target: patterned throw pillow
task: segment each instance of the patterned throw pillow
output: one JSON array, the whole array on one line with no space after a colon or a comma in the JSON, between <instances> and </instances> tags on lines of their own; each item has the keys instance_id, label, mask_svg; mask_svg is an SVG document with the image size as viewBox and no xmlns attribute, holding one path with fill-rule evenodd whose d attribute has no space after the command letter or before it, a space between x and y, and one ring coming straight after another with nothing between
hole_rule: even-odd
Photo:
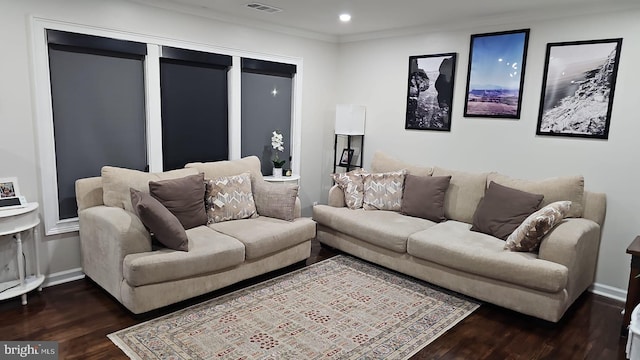
<instances>
[{"instance_id":1,"label":"patterned throw pillow","mask_svg":"<svg viewBox=\"0 0 640 360\"><path fill-rule=\"evenodd\" d=\"M383 210L400 211L401 209L404 182L406 173L405 169L399 171L383 173L374 173L364 175L364 193L363 208L367 210Z\"/></svg>"},{"instance_id":2,"label":"patterned throw pillow","mask_svg":"<svg viewBox=\"0 0 640 360\"><path fill-rule=\"evenodd\" d=\"M220 222L231 220L251 218L256 217L257 213L252 191L250 173L248 172L239 175L220 177L215 179L211 179L206 182L206 205L209 223Z\"/></svg>"},{"instance_id":3,"label":"patterned throw pillow","mask_svg":"<svg viewBox=\"0 0 640 360\"><path fill-rule=\"evenodd\" d=\"M571 201L557 201L546 206L530 215L524 221L507 239L504 249L506 250L526 252L534 252L538 250L543 237L565 218L569 212L571 205Z\"/></svg>"},{"instance_id":4,"label":"patterned throw pillow","mask_svg":"<svg viewBox=\"0 0 640 360\"><path fill-rule=\"evenodd\" d=\"M331 175L336 184L343 190L345 197L345 203L349 209L358 209L363 207L364 191L364 181L363 176L368 173L362 169L357 169L346 173L335 173Z\"/></svg>"}]
</instances>

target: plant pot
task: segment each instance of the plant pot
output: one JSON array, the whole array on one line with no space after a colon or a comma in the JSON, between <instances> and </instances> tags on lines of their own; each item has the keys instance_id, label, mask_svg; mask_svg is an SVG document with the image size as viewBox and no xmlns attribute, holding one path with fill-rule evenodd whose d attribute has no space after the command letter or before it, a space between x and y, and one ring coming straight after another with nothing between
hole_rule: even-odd
<instances>
[{"instance_id":1,"label":"plant pot","mask_svg":"<svg viewBox=\"0 0 640 360\"><path fill-rule=\"evenodd\" d=\"M273 171L273 177L278 178L282 177L283 174L282 171L284 169L280 168L275 168L274 166Z\"/></svg>"}]
</instances>

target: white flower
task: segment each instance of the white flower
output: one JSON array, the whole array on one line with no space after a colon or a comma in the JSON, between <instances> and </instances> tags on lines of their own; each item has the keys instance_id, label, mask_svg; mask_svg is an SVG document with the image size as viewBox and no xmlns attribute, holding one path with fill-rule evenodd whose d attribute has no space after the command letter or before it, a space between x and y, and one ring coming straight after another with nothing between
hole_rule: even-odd
<instances>
[{"instance_id":1,"label":"white flower","mask_svg":"<svg viewBox=\"0 0 640 360\"><path fill-rule=\"evenodd\" d=\"M271 145L274 150L283 151L284 151L284 147L283 146L284 144L283 139L283 135L277 132L278 131L273 131L272 134L271 141Z\"/></svg>"}]
</instances>

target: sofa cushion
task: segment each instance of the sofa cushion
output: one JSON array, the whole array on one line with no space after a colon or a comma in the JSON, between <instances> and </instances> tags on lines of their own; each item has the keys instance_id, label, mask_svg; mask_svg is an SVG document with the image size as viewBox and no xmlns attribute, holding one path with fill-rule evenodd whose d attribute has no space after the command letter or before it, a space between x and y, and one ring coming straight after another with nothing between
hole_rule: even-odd
<instances>
[{"instance_id":1,"label":"sofa cushion","mask_svg":"<svg viewBox=\"0 0 640 360\"><path fill-rule=\"evenodd\" d=\"M445 195L445 216L449 219L460 221L467 223L472 223L474 213L485 192L487 177L488 173L474 173L444 169L439 167L434 168L433 176L451 176L450 184Z\"/></svg>"},{"instance_id":2,"label":"sofa cushion","mask_svg":"<svg viewBox=\"0 0 640 360\"><path fill-rule=\"evenodd\" d=\"M253 181L253 193L258 215L263 216L271 217L284 220L291 221L295 218L295 205L299 187L297 184L274 183L270 183L266 181Z\"/></svg>"},{"instance_id":3,"label":"sofa cushion","mask_svg":"<svg viewBox=\"0 0 640 360\"><path fill-rule=\"evenodd\" d=\"M257 259L265 256L294 246L315 238L316 232L316 226L315 222L308 218L297 218L292 221L287 221L263 216L255 218L217 223L207 225L216 231L230 236L240 241L245 247L245 255L247 260Z\"/></svg>"},{"instance_id":4,"label":"sofa cushion","mask_svg":"<svg viewBox=\"0 0 640 360\"><path fill-rule=\"evenodd\" d=\"M450 220L438 224L426 230L410 235L407 245L407 251L410 255L448 267L462 271L518 285L524 287L547 292L554 293L566 288L568 280L568 269L563 265L540 259L533 253L503 251L504 241L482 233L470 231L470 224Z\"/></svg>"},{"instance_id":5,"label":"sofa cushion","mask_svg":"<svg viewBox=\"0 0 640 360\"><path fill-rule=\"evenodd\" d=\"M130 195L131 201L134 211L143 223L161 244L173 250L188 251L188 238L184 228L176 216L171 213L167 208L149 194L130 188Z\"/></svg>"},{"instance_id":6,"label":"sofa cushion","mask_svg":"<svg viewBox=\"0 0 640 360\"><path fill-rule=\"evenodd\" d=\"M407 174L405 178L405 182L402 199L401 210L401 214L423 218L436 222L440 222L446 220L444 213L444 202L445 196L451 177L449 176L418 176Z\"/></svg>"},{"instance_id":7,"label":"sofa cushion","mask_svg":"<svg viewBox=\"0 0 640 360\"><path fill-rule=\"evenodd\" d=\"M404 181L406 170L384 173L369 173L364 175L364 191L363 208L369 210L383 210L400 211L401 207Z\"/></svg>"},{"instance_id":8,"label":"sofa cushion","mask_svg":"<svg viewBox=\"0 0 640 360\"><path fill-rule=\"evenodd\" d=\"M103 193L103 201L106 206L112 206L122 208L133 213L130 196L130 188L136 189L144 193L149 193L149 189L148 184L150 180L156 181L168 179L175 179L190 175L198 174L198 171L194 169L181 169L158 173L149 173L136 170L108 166L104 166L101 170Z\"/></svg>"},{"instance_id":9,"label":"sofa cushion","mask_svg":"<svg viewBox=\"0 0 640 360\"><path fill-rule=\"evenodd\" d=\"M530 215L538 209L543 197L542 195L534 194L507 187L491 182L486 191L484 198L480 201L473 218L472 231L478 231L498 238L504 240Z\"/></svg>"},{"instance_id":10,"label":"sofa cushion","mask_svg":"<svg viewBox=\"0 0 640 360\"><path fill-rule=\"evenodd\" d=\"M344 207L338 208L325 205L314 205L313 210L313 218L316 222L336 231L341 232L367 242L400 253L405 253L407 248L407 238L414 233L432 227L435 223L429 220L402 215L398 212L388 211L368 211L363 209L353 210Z\"/></svg>"},{"instance_id":11,"label":"sofa cushion","mask_svg":"<svg viewBox=\"0 0 640 360\"><path fill-rule=\"evenodd\" d=\"M185 165L185 168L196 169L197 172L203 172L206 179L211 179L221 177L241 174L247 172L251 173L251 177L255 180L262 180L263 178L261 171L260 159L255 156L249 156L236 160L231 160L208 162L199 162L189 163Z\"/></svg>"},{"instance_id":12,"label":"sofa cushion","mask_svg":"<svg viewBox=\"0 0 640 360\"><path fill-rule=\"evenodd\" d=\"M190 252L181 252L165 249L148 252L130 254L124 257L123 274L125 280L132 286L139 286L149 284L165 282L208 274L244 263L245 255L244 245L236 239L217 232L205 226L199 226L186 231L190 246Z\"/></svg>"},{"instance_id":13,"label":"sofa cushion","mask_svg":"<svg viewBox=\"0 0 640 360\"><path fill-rule=\"evenodd\" d=\"M543 195L545 196L540 206L543 207L551 203L558 201L571 201L572 204L567 217L582 217L584 209L583 196L584 198L584 180L583 176L576 176L558 177L535 181L512 178L508 176L497 173L492 173L488 175L487 181L493 181L499 184L520 190Z\"/></svg>"},{"instance_id":14,"label":"sofa cushion","mask_svg":"<svg viewBox=\"0 0 640 360\"><path fill-rule=\"evenodd\" d=\"M176 216L185 229L189 229L201 225L206 225L208 219L205 207L205 194L204 173L187 176L181 178L155 181L149 181L149 187L150 195L164 205L170 212Z\"/></svg>"},{"instance_id":15,"label":"sofa cushion","mask_svg":"<svg viewBox=\"0 0 640 360\"><path fill-rule=\"evenodd\" d=\"M548 205L535 212L525 219L523 223L508 237L504 248L513 251L537 251L544 236L565 218L570 209L571 202L567 201L559 201Z\"/></svg>"},{"instance_id":16,"label":"sofa cushion","mask_svg":"<svg viewBox=\"0 0 640 360\"><path fill-rule=\"evenodd\" d=\"M371 170L378 173L398 171L404 169L410 174L418 176L431 176L433 173L433 167L418 166L407 163L387 155L380 151L374 153L371 165Z\"/></svg>"},{"instance_id":17,"label":"sofa cushion","mask_svg":"<svg viewBox=\"0 0 640 360\"><path fill-rule=\"evenodd\" d=\"M343 190L345 203L349 209L354 209L362 208L364 197L364 180L363 176L367 173L362 169L357 169L352 171L344 173L337 173L331 174L332 178L336 184Z\"/></svg>"},{"instance_id":18,"label":"sofa cushion","mask_svg":"<svg viewBox=\"0 0 640 360\"><path fill-rule=\"evenodd\" d=\"M249 172L237 175L225 176L213 179L209 179L206 183L206 205L209 222L219 222L256 217L257 215L254 198L253 197L251 176Z\"/></svg>"}]
</instances>

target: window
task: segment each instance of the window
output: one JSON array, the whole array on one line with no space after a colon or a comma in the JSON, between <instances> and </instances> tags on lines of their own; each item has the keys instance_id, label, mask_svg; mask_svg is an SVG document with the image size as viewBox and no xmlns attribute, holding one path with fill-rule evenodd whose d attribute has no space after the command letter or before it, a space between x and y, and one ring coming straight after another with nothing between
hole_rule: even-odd
<instances>
[{"instance_id":1,"label":"window","mask_svg":"<svg viewBox=\"0 0 640 360\"><path fill-rule=\"evenodd\" d=\"M181 167L187 162L241 158L242 153L241 112L242 57L248 52L146 35L79 25L33 17L32 25L34 68L34 96L44 223L46 235L78 231L75 200L75 179L99 175L103 164L156 172ZM300 169L295 157L299 154L301 86L301 59L264 55L264 59L255 60L294 67L298 72L285 78L292 88L289 102L290 114L282 116L291 130L287 154L292 153L294 171Z\"/></svg>"},{"instance_id":2,"label":"window","mask_svg":"<svg viewBox=\"0 0 640 360\"><path fill-rule=\"evenodd\" d=\"M47 34L49 50L49 61L53 118L59 219L68 219L78 217L75 195L75 179L99 175L103 164L144 170L147 164L145 138L144 56L146 52L146 45L99 37L49 30Z\"/></svg>"},{"instance_id":3,"label":"window","mask_svg":"<svg viewBox=\"0 0 640 360\"><path fill-rule=\"evenodd\" d=\"M241 140L242 148L242 156L256 155L261 159L262 173L266 175L271 175L273 166L271 160L274 154L271 145L271 138L273 130L277 130L283 135L284 143L284 151L279 157L286 162L284 168L291 168L292 155L291 150L292 100L293 83L292 79L297 70L295 65L253 59L243 58L242 63L241 91L242 107L242 136Z\"/></svg>"}]
</instances>

